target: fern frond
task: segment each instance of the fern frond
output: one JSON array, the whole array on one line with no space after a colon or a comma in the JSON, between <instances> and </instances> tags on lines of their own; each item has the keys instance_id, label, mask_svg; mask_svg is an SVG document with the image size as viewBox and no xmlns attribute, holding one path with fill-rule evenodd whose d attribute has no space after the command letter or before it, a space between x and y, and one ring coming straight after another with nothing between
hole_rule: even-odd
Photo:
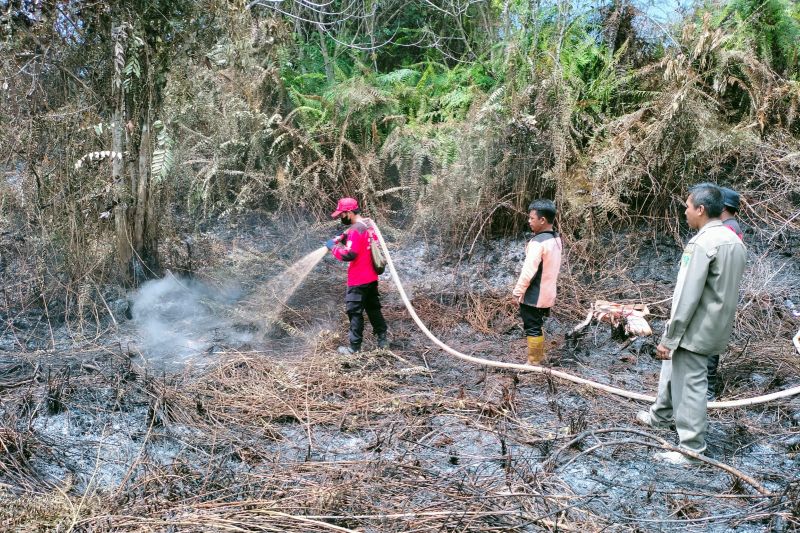
<instances>
[{"instance_id":1,"label":"fern frond","mask_svg":"<svg viewBox=\"0 0 800 533\"><path fill-rule=\"evenodd\" d=\"M379 85L388 86L401 84L406 85L416 85L422 75L416 70L406 68L404 69L400 69L375 77Z\"/></svg>"},{"instance_id":2,"label":"fern frond","mask_svg":"<svg viewBox=\"0 0 800 533\"><path fill-rule=\"evenodd\" d=\"M473 87L469 86L467 87L457 87L453 90L443 95L439 99L439 103L443 111L445 116L455 118L461 118L471 103L474 97Z\"/></svg>"}]
</instances>

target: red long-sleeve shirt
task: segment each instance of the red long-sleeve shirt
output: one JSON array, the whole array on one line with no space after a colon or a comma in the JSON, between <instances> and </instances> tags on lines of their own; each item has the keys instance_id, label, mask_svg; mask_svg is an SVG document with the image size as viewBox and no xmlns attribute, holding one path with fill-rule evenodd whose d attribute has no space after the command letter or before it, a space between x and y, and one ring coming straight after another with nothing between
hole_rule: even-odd
<instances>
[{"instance_id":1,"label":"red long-sleeve shirt","mask_svg":"<svg viewBox=\"0 0 800 533\"><path fill-rule=\"evenodd\" d=\"M344 242L337 243L331 251L334 257L341 261L349 262L348 269L347 286L354 286L367 284L378 280L378 275L373 266L371 253L369 248L370 230L364 222L355 222L345 233ZM372 238L377 239L373 234Z\"/></svg>"},{"instance_id":2,"label":"red long-sleeve shirt","mask_svg":"<svg viewBox=\"0 0 800 533\"><path fill-rule=\"evenodd\" d=\"M723 221L723 225L727 227L735 233L739 238L739 239L743 241L743 233L740 226L735 218L729 218Z\"/></svg>"}]
</instances>

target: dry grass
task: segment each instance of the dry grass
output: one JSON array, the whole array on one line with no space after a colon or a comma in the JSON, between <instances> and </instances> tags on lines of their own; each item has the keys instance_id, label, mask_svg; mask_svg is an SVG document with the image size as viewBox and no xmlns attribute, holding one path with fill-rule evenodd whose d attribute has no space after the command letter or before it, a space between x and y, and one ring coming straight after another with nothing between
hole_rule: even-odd
<instances>
[{"instance_id":1,"label":"dry grass","mask_svg":"<svg viewBox=\"0 0 800 533\"><path fill-rule=\"evenodd\" d=\"M420 368L380 350L355 357L334 354L335 336L323 331L301 356L280 362L258 354L227 352L220 363L202 372L155 376L131 365L127 357L89 349L60 357L59 363L35 355L15 357L14 371L6 372L0 470L11 505L0 514L3 526L22 530L75 529L81 531L146 531L172 528L182 531L486 531L569 530L598 531L612 524L603 507L619 512L618 504L604 499L623 490L637 501L648 490L656 492L652 505L664 505L688 521L715 513L758 522L771 512L793 525L791 497L751 500L754 496L735 487L707 495L708 472L695 482L681 474L671 486L635 487L611 476L608 495L597 496L574 490L575 469L642 460L640 450L659 445L655 439L646 444L599 431L589 449L577 446L577 456L565 442L588 429L618 426L631 415L621 415L621 405L562 383L540 383L504 374L486 373L473 385L471 368L458 383L435 380L435 371L450 368L439 358L431 371L415 352L404 356ZM55 397L77 423L86 416L113 423L114 417L124 415L134 422L114 430L134 446L120 483L111 491L92 481L103 474L98 466L57 479L44 476L40 465L56 459L64 446L43 435L34 421L42 416ZM517 319L502 297L471 295L450 305L419 297L415 303L424 321L443 331L464 319L478 332ZM730 379L765 357L784 379L796 379L800 369L784 363L788 354L766 348L746 351L725 362L722 372ZM395 337L409 325L399 308L387 308ZM728 423L768 438L770 431L739 416ZM760 388L741 382L736 392L750 394L774 388L778 382ZM634 516L620 530L649 529ZM764 334L774 334L790 325L783 319ZM536 465L549 457L554 467L545 472ZM573 409L575 401L590 402L590 411ZM45 365L61 365L48 379ZM98 450L89 445L79 453L90 456ZM789 477L780 480L790 490Z\"/></svg>"},{"instance_id":2,"label":"dry grass","mask_svg":"<svg viewBox=\"0 0 800 533\"><path fill-rule=\"evenodd\" d=\"M332 355L329 339L320 338L314 350L292 364L230 353L226 362L199 376L181 375L166 379L141 374L115 358L98 373L74 374L61 400L69 411L88 401L81 391L88 387L109 387L106 405L95 408L126 411L146 402L147 414L137 427L120 428L118 432L143 436L141 447L116 494L96 490L90 479L79 491L44 478L26 467L31 454L23 449L43 445L33 434L20 434L11 427L27 424L5 416L3 467L4 479L14 475L16 492L29 495L57 492L62 498L25 497L3 521L6 526L44 527L73 522L80 530L140 531L172 526L184 531L262 529L268 531L339 531L370 524L385 530L433 530L445 524L459 524L462 530L477 531L496 526L513 532L539 515L546 523L554 514L546 504L560 508L571 497L559 496L550 501L544 488L539 501L523 499L525 494L503 495L501 479L472 478L467 468L450 480L434 475L440 454L448 455L454 437L432 422L446 416L456 428L474 423L493 427L507 418L532 442L544 438L544 432L515 418L505 385L505 402L493 392L504 388L495 383L481 397L455 397L399 387L417 372L394 364L397 360L377 353L355 358ZM359 459L325 460L334 437L357 442ZM152 455L160 441L178 438L184 450L167 463ZM24 396L34 391L19 389L4 407L19 410ZM70 364L74 369L87 354L75 355ZM288 427L296 442L282 442ZM296 446L298 456L280 456ZM382 447L402 455L381 455ZM459 457L451 455L450 463L458 465ZM503 458L498 440L498 458ZM520 523L519 514L529 517Z\"/></svg>"},{"instance_id":3,"label":"dry grass","mask_svg":"<svg viewBox=\"0 0 800 533\"><path fill-rule=\"evenodd\" d=\"M770 488L786 494L760 500L727 477L670 471L647 487L622 474L650 463L645 451L657 441L637 442L598 430L629 425L634 405L543 378L490 373L452 363L427 346L401 306L385 305L392 336L405 349L344 358L333 351L339 338L327 331L309 339L307 347L278 361L258 352L225 352L220 363L202 371L154 375L133 365L127 356L86 341L82 350L60 351L57 358L40 353L19 353L2 362L0 486L15 503L0 515L1 526L20 530L143 531L174 529L182 531L525 531L533 529L599 531L613 526L622 531L650 530L649 516L680 518L695 526L716 515L728 516L713 523L781 521L797 527L795 480L790 472L769 472ZM596 243L566 235L559 307L553 313L562 324L574 323L595 299L657 303L650 308L656 319L666 318L674 279L647 278L679 251L672 240L653 229L606 235ZM781 305L796 284L773 252L751 262L731 352L723 358L721 373L726 397L752 396L796 383L800 372L795 355L775 339L788 339L797 326ZM413 301L421 317L437 335L463 330L487 340L480 349L498 358L507 357L508 333L519 325L516 308L504 293L465 291L457 295L417 293ZM796 434L788 407L781 404L779 416L765 424L759 410L726 412L711 421L733 437L724 446L750 445L752 439L775 444ZM67 437L63 442L42 429L42 421L65 419L88 426L88 435L104 435L104 424L128 453L115 456L123 469L109 479L110 461L99 461L100 445ZM286 261L277 250L268 254L238 248L225 256L231 271L257 272L268 259L280 270ZM317 286L303 309L288 310L282 323L299 330L318 309L318 300L338 297ZM627 381L633 369L617 365L602 379ZM569 440L587 430L595 441L562 449ZM571 370L594 378L599 369L577 367ZM655 373L633 381L653 387ZM589 491L576 489L588 480L601 485ZM540 468L561 449L551 471ZM653 263L641 271L643 256ZM91 458L88 468L75 457ZM52 472L43 465L61 465ZM36 331L48 331L47 321ZM767 377L755 382L753 373Z\"/></svg>"}]
</instances>

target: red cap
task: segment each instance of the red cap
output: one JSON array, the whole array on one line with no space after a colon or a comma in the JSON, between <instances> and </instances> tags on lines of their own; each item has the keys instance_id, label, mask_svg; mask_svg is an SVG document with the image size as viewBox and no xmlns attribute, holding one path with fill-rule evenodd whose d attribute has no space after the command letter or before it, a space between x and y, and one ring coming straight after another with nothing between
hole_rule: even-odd
<instances>
[{"instance_id":1,"label":"red cap","mask_svg":"<svg viewBox=\"0 0 800 533\"><path fill-rule=\"evenodd\" d=\"M351 198L341 198L338 202L336 210L331 214L331 217L334 218L338 217L341 213L348 211L353 211L359 208L358 203L355 199Z\"/></svg>"}]
</instances>

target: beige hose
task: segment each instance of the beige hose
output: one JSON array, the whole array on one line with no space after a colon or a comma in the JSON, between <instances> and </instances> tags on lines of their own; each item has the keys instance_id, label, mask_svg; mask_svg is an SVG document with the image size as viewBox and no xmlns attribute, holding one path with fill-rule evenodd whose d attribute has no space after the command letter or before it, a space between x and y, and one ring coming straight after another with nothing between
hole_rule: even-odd
<instances>
[{"instance_id":1,"label":"beige hose","mask_svg":"<svg viewBox=\"0 0 800 533\"><path fill-rule=\"evenodd\" d=\"M458 358L468 362L485 366L546 374L624 397L651 403L656 400L653 396L629 391L589 380L560 371L544 367L525 364L509 363L489 360L464 354L450 347L437 338L425 325L419 317L404 290L381 232L373 221L372 225L377 235L393 280L404 303L411 316L417 325L433 343L446 352ZM766 395L738 400L715 402L708 402L708 408L727 408L759 404L800 394L800 385L789 389ZM800 353L800 330L794 339L794 343Z\"/></svg>"}]
</instances>

